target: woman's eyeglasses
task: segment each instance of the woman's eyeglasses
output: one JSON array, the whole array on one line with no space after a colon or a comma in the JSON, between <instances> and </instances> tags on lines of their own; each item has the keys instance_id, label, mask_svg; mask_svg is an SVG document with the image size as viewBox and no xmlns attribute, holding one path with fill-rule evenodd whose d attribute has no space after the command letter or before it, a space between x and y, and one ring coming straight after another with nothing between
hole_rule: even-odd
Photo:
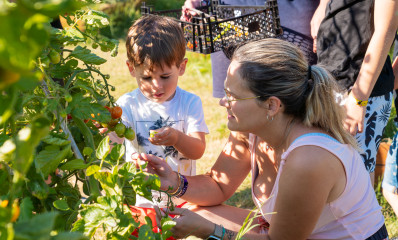
<instances>
[{"instance_id":1,"label":"woman's eyeglasses","mask_svg":"<svg viewBox=\"0 0 398 240\"><path fill-rule=\"evenodd\" d=\"M236 98L232 97L230 93L229 94L228 90L224 89L225 95L225 99L227 100L229 108L231 106L231 102L235 101L244 100L253 99L258 98L263 96L257 96L245 98Z\"/></svg>"}]
</instances>

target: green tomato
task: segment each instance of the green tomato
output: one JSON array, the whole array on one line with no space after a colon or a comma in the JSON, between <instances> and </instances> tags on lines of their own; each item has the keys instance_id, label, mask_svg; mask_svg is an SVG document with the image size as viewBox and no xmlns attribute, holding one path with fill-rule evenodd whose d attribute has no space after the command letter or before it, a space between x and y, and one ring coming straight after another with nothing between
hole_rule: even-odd
<instances>
[{"instance_id":1,"label":"green tomato","mask_svg":"<svg viewBox=\"0 0 398 240\"><path fill-rule=\"evenodd\" d=\"M93 43L92 46L93 50L94 49L98 48L98 44L97 43Z\"/></svg>"},{"instance_id":2,"label":"green tomato","mask_svg":"<svg viewBox=\"0 0 398 240\"><path fill-rule=\"evenodd\" d=\"M71 95L70 94L66 94L65 97L64 96L66 102L71 102L73 99Z\"/></svg>"},{"instance_id":3,"label":"green tomato","mask_svg":"<svg viewBox=\"0 0 398 240\"><path fill-rule=\"evenodd\" d=\"M48 57L44 57L40 59L41 65L43 68L48 68L50 64L50 59Z\"/></svg>"},{"instance_id":4,"label":"green tomato","mask_svg":"<svg viewBox=\"0 0 398 240\"><path fill-rule=\"evenodd\" d=\"M65 111L61 111L60 114L60 115L62 118L66 118L67 117L67 113Z\"/></svg>"},{"instance_id":5,"label":"green tomato","mask_svg":"<svg viewBox=\"0 0 398 240\"><path fill-rule=\"evenodd\" d=\"M122 123L118 123L115 127L114 132L115 130L115 132L119 137L123 137L125 133L126 129L125 125Z\"/></svg>"},{"instance_id":6,"label":"green tomato","mask_svg":"<svg viewBox=\"0 0 398 240\"><path fill-rule=\"evenodd\" d=\"M50 60L51 60L51 63L56 64L58 64L60 62L61 58L60 54L56 51L53 48L49 53L48 55Z\"/></svg>"},{"instance_id":7,"label":"green tomato","mask_svg":"<svg viewBox=\"0 0 398 240\"><path fill-rule=\"evenodd\" d=\"M124 134L125 138L131 141L133 141L135 138L135 133L133 129L131 128L127 128Z\"/></svg>"},{"instance_id":8,"label":"green tomato","mask_svg":"<svg viewBox=\"0 0 398 240\"><path fill-rule=\"evenodd\" d=\"M44 99L42 103L44 105L42 106L47 106L48 104L48 99Z\"/></svg>"}]
</instances>

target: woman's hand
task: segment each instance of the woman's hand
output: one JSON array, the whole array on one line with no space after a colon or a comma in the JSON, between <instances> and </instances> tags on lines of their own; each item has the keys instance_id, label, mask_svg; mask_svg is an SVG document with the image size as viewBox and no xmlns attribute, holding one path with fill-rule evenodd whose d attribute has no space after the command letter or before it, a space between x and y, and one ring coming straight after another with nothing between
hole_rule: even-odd
<instances>
[{"instance_id":1,"label":"woman's hand","mask_svg":"<svg viewBox=\"0 0 398 240\"><path fill-rule=\"evenodd\" d=\"M347 131L352 135L354 135L358 133L362 133L364 129L364 121L366 109L366 107L361 106L357 105L357 104L353 96L349 95L345 104L346 116L346 117L344 121L344 126Z\"/></svg>"},{"instance_id":2,"label":"woman's hand","mask_svg":"<svg viewBox=\"0 0 398 240\"><path fill-rule=\"evenodd\" d=\"M148 162L147 169L148 172L159 176L161 182L161 186L160 189L165 191L169 189L171 185L175 190L178 185L178 177L176 171L175 173L165 160L156 156L142 153L136 157L138 158L136 159L142 160Z\"/></svg>"},{"instance_id":3,"label":"woman's hand","mask_svg":"<svg viewBox=\"0 0 398 240\"><path fill-rule=\"evenodd\" d=\"M168 213L170 215L175 215L173 219L177 224L171 230L173 233L173 237L178 239L185 238L191 235L205 239L210 236L214 232L215 224L206 219L199 215L191 211L186 208L175 208L175 210L170 212L165 211L168 209L160 209L156 207L155 208L157 215L157 222L160 227L160 219Z\"/></svg>"}]
</instances>

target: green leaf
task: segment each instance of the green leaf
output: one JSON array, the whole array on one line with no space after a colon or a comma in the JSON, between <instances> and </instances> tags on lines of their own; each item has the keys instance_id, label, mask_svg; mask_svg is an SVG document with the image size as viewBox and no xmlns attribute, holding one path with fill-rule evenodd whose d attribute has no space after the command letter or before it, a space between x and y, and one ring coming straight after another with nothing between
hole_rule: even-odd
<instances>
[{"instance_id":1,"label":"green leaf","mask_svg":"<svg viewBox=\"0 0 398 240\"><path fill-rule=\"evenodd\" d=\"M118 207L118 202L120 202L118 198L117 200L117 196L113 195L108 195L104 196L101 196L97 198L97 200L98 204L103 205L101 206L105 209L113 211Z\"/></svg>"},{"instance_id":2,"label":"green leaf","mask_svg":"<svg viewBox=\"0 0 398 240\"><path fill-rule=\"evenodd\" d=\"M74 28L68 28L64 30L64 36L70 39L70 42L84 42L85 39L83 34L78 30ZM76 57L76 58L80 59L77 57Z\"/></svg>"},{"instance_id":3,"label":"green leaf","mask_svg":"<svg viewBox=\"0 0 398 240\"><path fill-rule=\"evenodd\" d=\"M105 97L98 93L97 92L96 87L94 87L92 83L88 81L87 80L88 76L83 79L79 79L82 73L77 76L77 80L74 85L73 88L76 88L80 90L83 89L94 97L94 99L101 99ZM105 114L107 112L101 112L101 114ZM108 111L108 115L110 116L110 114ZM110 121L110 118L109 119Z\"/></svg>"},{"instance_id":4,"label":"green leaf","mask_svg":"<svg viewBox=\"0 0 398 240\"><path fill-rule=\"evenodd\" d=\"M5 93L0 94L0 102L4 103L8 103L6 104L0 104L0 125L2 125L11 117L14 112L14 106L16 102L17 98L17 90L15 87L11 87L11 88L4 92ZM0 81L3 81L3 79L0 79ZM1 72L1 68L0 70Z\"/></svg>"},{"instance_id":5,"label":"green leaf","mask_svg":"<svg viewBox=\"0 0 398 240\"><path fill-rule=\"evenodd\" d=\"M64 146L70 144L70 141L63 138L56 137L51 135L48 135L42 139L42 141L48 144L53 145L60 146Z\"/></svg>"},{"instance_id":6,"label":"green leaf","mask_svg":"<svg viewBox=\"0 0 398 240\"><path fill-rule=\"evenodd\" d=\"M130 205L135 205L136 203L136 194L134 190L131 186L127 185L128 186L124 186L122 189L123 196L125 197L125 201Z\"/></svg>"},{"instance_id":7,"label":"green leaf","mask_svg":"<svg viewBox=\"0 0 398 240\"><path fill-rule=\"evenodd\" d=\"M98 171L100 172L96 172L94 176L100 182L101 186L105 191L107 194L108 195L117 195L121 196L122 194L122 190L117 184L117 175L112 175L111 173L107 172L102 172Z\"/></svg>"},{"instance_id":8,"label":"green leaf","mask_svg":"<svg viewBox=\"0 0 398 240\"><path fill-rule=\"evenodd\" d=\"M151 227L147 225L143 225L139 228L139 232L138 239L141 240L156 240L155 234L153 232Z\"/></svg>"},{"instance_id":9,"label":"green leaf","mask_svg":"<svg viewBox=\"0 0 398 240\"><path fill-rule=\"evenodd\" d=\"M136 173L135 177L131 182L133 187L137 194L146 198L151 201L152 197L151 189L152 190L158 190L160 187L160 181L159 177L153 174L148 173L144 172L140 172Z\"/></svg>"},{"instance_id":10,"label":"green leaf","mask_svg":"<svg viewBox=\"0 0 398 240\"><path fill-rule=\"evenodd\" d=\"M0 146L2 146L6 140L10 139L10 137L8 135L4 134L0 134Z\"/></svg>"},{"instance_id":11,"label":"green leaf","mask_svg":"<svg viewBox=\"0 0 398 240\"><path fill-rule=\"evenodd\" d=\"M85 223L84 219L81 219L77 220L73 225L73 229L72 227L71 232L84 232L84 229Z\"/></svg>"},{"instance_id":12,"label":"green leaf","mask_svg":"<svg viewBox=\"0 0 398 240\"><path fill-rule=\"evenodd\" d=\"M108 110L101 105L95 102L93 102L92 98L86 97L85 98L84 93L80 92L80 93L72 95L73 99L69 104L66 110L67 112L71 112L72 114L73 115L81 119L91 119L95 120L99 122L109 122L111 117ZM93 119L92 115L93 113L94 117Z\"/></svg>"},{"instance_id":13,"label":"green leaf","mask_svg":"<svg viewBox=\"0 0 398 240\"><path fill-rule=\"evenodd\" d=\"M167 231L174 227L176 224L176 222L175 222L169 218L162 218L161 221L162 230L165 231Z\"/></svg>"},{"instance_id":14,"label":"green leaf","mask_svg":"<svg viewBox=\"0 0 398 240\"><path fill-rule=\"evenodd\" d=\"M57 200L53 202L54 207L59 210L64 211L66 211L70 209L67 202L65 200L61 199L62 200Z\"/></svg>"},{"instance_id":15,"label":"green leaf","mask_svg":"<svg viewBox=\"0 0 398 240\"><path fill-rule=\"evenodd\" d=\"M91 25L95 27L102 28L109 25L109 18L105 13L97 11L91 10L88 14L83 16L83 19L87 25Z\"/></svg>"},{"instance_id":16,"label":"green leaf","mask_svg":"<svg viewBox=\"0 0 398 240\"><path fill-rule=\"evenodd\" d=\"M102 160L105 159L108 154L109 154L110 150L109 140L109 136L107 136L102 140L97 148L96 152L96 156L97 158Z\"/></svg>"},{"instance_id":17,"label":"green leaf","mask_svg":"<svg viewBox=\"0 0 398 240\"><path fill-rule=\"evenodd\" d=\"M92 237L94 234L96 230L101 224L106 222L113 218L111 212L98 207L94 205L90 206L83 212L81 214L84 220L84 232L86 236ZM114 222L115 224L116 226L116 222Z\"/></svg>"},{"instance_id":18,"label":"green leaf","mask_svg":"<svg viewBox=\"0 0 398 240\"><path fill-rule=\"evenodd\" d=\"M77 221L77 216L78 218L79 212L77 211L73 211L67 219L65 225L65 229L72 229L72 224Z\"/></svg>"},{"instance_id":19,"label":"green leaf","mask_svg":"<svg viewBox=\"0 0 398 240\"><path fill-rule=\"evenodd\" d=\"M117 145L113 147L111 151L110 156L112 160L117 161L119 160L124 156L125 152L125 146L121 144L117 144Z\"/></svg>"},{"instance_id":20,"label":"green leaf","mask_svg":"<svg viewBox=\"0 0 398 240\"><path fill-rule=\"evenodd\" d=\"M15 233L15 239L38 239L43 240L50 239L50 233L52 232L54 223L56 218L57 214L56 212L45 212L47 213L38 214L34 216L28 221L19 221L14 225Z\"/></svg>"},{"instance_id":21,"label":"green leaf","mask_svg":"<svg viewBox=\"0 0 398 240\"><path fill-rule=\"evenodd\" d=\"M61 232L56 235L51 237L51 240L87 240L89 239L82 234L83 233L75 232Z\"/></svg>"},{"instance_id":22,"label":"green leaf","mask_svg":"<svg viewBox=\"0 0 398 240\"><path fill-rule=\"evenodd\" d=\"M89 165L90 164L85 164L83 160L81 159L76 159L69 161L62 165L60 168L62 170L72 171L80 169L84 169L88 167Z\"/></svg>"},{"instance_id":23,"label":"green leaf","mask_svg":"<svg viewBox=\"0 0 398 240\"><path fill-rule=\"evenodd\" d=\"M126 162L121 166L119 170L119 174L128 182L129 182L135 177L136 169L135 163L130 162Z\"/></svg>"},{"instance_id":24,"label":"green leaf","mask_svg":"<svg viewBox=\"0 0 398 240\"><path fill-rule=\"evenodd\" d=\"M12 223L8 222L9 223L0 224L0 230L1 236L0 236L2 240L13 240L15 235L13 225Z\"/></svg>"},{"instance_id":25,"label":"green leaf","mask_svg":"<svg viewBox=\"0 0 398 240\"><path fill-rule=\"evenodd\" d=\"M77 46L70 55L86 63L87 64L91 64L100 65L106 62L106 59L100 57L93 53L88 49L84 48L80 46Z\"/></svg>"},{"instance_id":26,"label":"green leaf","mask_svg":"<svg viewBox=\"0 0 398 240\"><path fill-rule=\"evenodd\" d=\"M28 188L33 196L41 200L43 200L47 198L50 190L49 186L45 183L43 179L31 179L27 184Z\"/></svg>"},{"instance_id":27,"label":"green leaf","mask_svg":"<svg viewBox=\"0 0 398 240\"><path fill-rule=\"evenodd\" d=\"M70 209L66 201L64 200L57 200L53 202L53 206L59 210L64 211L70 210Z\"/></svg>"},{"instance_id":28,"label":"green leaf","mask_svg":"<svg viewBox=\"0 0 398 240\"><path fill-rule=\"evenodd\" d=\"M18 220L19 221L26 221L32 218L33 214L32 213L34 209L32 200L28 197L25 197L22 201L20 205L20 214Z\"/></svg>"},{"instance_id":29,"label":"green leaf","mask_svg":"<svg viewBox=\"0 0 398 240\"><path fill-rule=\"evenodd\" d=\"M44 177L46 177L57 169L60 162L67 158L67 157L71 150L71 145L69 144L62 148L58 147L59 146L53 145L47 146L44 150L38 153L35 158L35 163L36 169L42 173Z\"/></svg>"},{"instance_id":30,"label":"green leaf","mask_svg":"<svg viewBox=\"0 0 398 240\"><path fill-rule=\"evenodd\" d=\"M0 196L8 194L9 190L10 190L11 184L12 179L11 170L10 171L7 169L8 167L5 163L1 163L0 161Z\"/></svg>"},{"instance_id":31,"label":"green leaf","mask_svg":"<svg viewBox=\"0 0 398 240\"><path fill-rule=\"evenodd\" d=\"M88 167L86 171L86 176L88 176L92 175L96 173L100 170L100 166L96 165L92 165Z\"/></svg>"},{"instance_id":32,"label":"green leaf","mask_svg":"<svg viewBox=\"0 0 398 240\"><path fill-rule=\"evenodd\" d=\"M94 150L92 148L88 147L84 147L83 151L83 155L86 156L90 156L93 152Z\"/></svg>"},{"instance_id":33,"label":"green leaf","mask_svg":"<svg viewBox=\"0 0 398 240\"><path fill-rule=\"evenodd\" d=\"M61 13L73 11L79 9L84 5L81 1L73 0L59 0L55 1L41 0L20 0L17 2L27 10L34 12L38 12L47 16L52 17L56 17Z\"/></svg>"},{"instance_id":34,"label":"green leaf","mask_svg":"<svg viewBox=\"0 0 398 240\"><path fill-rule=\"evenodd\" d=\"M34 151L40 140L42 138L48 134L49 130L50 121L46 118L41 116L37 116L36 118L31 121L31 126L26 127L20 130L18 133L16 144L17 148L16 149L16 156L14 160L14 170L18 171L21 173L26 173L30 166L33 160Z\"/></svg>"},{"instance_id":35,"label":"green leaf","mask_svg":"<svg viewBox=\"0 0 398 240\"><path fill-rule=\"evenodd\" d=\"M40 53L48 41L50 29L49 24L50 18L43 15L25 11L20 8L13 8L7 15L0 15L0 32L5 33L0 35L0 66L10 69L21 71L31 71L34 67L34 61Z\"/></svg>"}]
</instances>

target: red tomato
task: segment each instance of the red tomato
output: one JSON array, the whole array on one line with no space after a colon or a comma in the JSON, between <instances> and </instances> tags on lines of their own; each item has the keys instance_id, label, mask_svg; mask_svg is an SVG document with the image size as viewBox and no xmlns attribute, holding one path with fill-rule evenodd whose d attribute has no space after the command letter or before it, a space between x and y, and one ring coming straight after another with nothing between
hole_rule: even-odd
<instances>
[{"instance_id":1,"label":"red tomato","mask_svg":"<svg viewBox=\"0 0 398 240\"><path fill-rule=\"evenodd\" d=\"M112 108L111 109L111 117L114 119L119 119L122 115L122 111L121 107L117 106L116 106Z\"/></svg>"}]
</instances>

